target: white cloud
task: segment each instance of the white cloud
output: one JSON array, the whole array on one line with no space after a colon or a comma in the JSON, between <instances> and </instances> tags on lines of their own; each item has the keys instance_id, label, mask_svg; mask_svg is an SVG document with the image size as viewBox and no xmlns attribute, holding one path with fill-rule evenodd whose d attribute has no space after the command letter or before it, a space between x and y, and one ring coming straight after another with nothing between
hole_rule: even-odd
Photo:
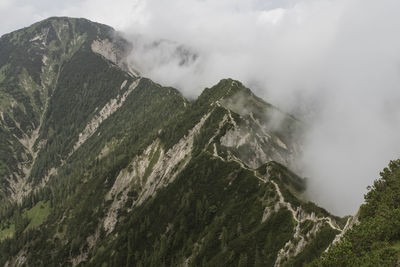
<instances>
[{"instance_id":1,"label":"white cloud","mask_svg":"<svg viewBox=\"0 0 400 267\"><path fill-rule=\"evenodd\" d=\"M20 28L28 26L40 20L53 16L60 16L83 17L95 21L107 24L120 29L125 27L140 20L141 16L140 5L144 2L140 0L113 0L112 2L104 0L71 0L67 1L47 0L37 0L33 1L27 0L0 0L0 15L3 21L0 25L0 35L7 33Z\"/></svg>"},{"instance_id":2,"label":"white cloud","mask_svg":"<svg viewBox=\"0 0 400 267\"><path fill-rule=\"evenodd\" d=\"M111 25L128 33L128 36L141 36L132 57L145 74L164 84L178 87L187 95L193 97L222 78L231 77L242 81L270 102L290 111L303 114L309 127L302 162L305 167L304 174L310 177L310 196L331 210L340 214L353 213L361 202L365 187L371 183L389 160L399 157L400 139L400 50L400 20L397 13L400 8L400 2L395 0L272 0L268 1L260 0L135 0L96 1L92 0L60 2L46 0L36 1L3 1L0 5L0 14L3 22L0 26L0 34L22 27L48 16L61 15L84 17ZM183 65L175 50L182 43L198 55L197 60ZM165 39L174 41L154 47L149 46L153 40Z\"/></svg>"},{"instance_id":3,"label":"white cloud","mask_svg":"<svg viewBox=\"0 0 400 267\"><path fill-rule=\"evenodd\" d=\"M398 157L400 152L400 109L396 104L400 97L400 45L400 39L396 34L400 29L400 20L396 12L400 7L397 1L324 0L320 1L293 1L282 6L276 5L268 9L259 8L256 1L169 1L153 0L148 2L143 10L152 19L130 31L150 36L174 40L190 47L201 56L192 66L179 66L174 58L161 64L156 60L144 60L146 54L155 52L138 49L140 65L149 67L146 74L161 82L179 87L186 95L193 96L198 95L204 87L209 86L224 77L232 77L243 81L269 101L292 112L304 112L309 126L302 160L305 175L310 177L309 196L330 210L340 214L354 213L361 202L367 186L377 177L379 172L390 160ZM167 51L161 51L162 55L172 55Z\"/></svg>"},{"instance_id":4,"label":"white cloud","mask_svg":"<svg viewBox=\"0 0 400 267\"><path fill-rule=\"evenodd\" d=\"M262 23L268 23L277 24L282 18L286 12L285 12L286 10L282 8L278 8L274 9L265 11L261 11L258 17L259 22Z\"/></svg>"}]
</instances>

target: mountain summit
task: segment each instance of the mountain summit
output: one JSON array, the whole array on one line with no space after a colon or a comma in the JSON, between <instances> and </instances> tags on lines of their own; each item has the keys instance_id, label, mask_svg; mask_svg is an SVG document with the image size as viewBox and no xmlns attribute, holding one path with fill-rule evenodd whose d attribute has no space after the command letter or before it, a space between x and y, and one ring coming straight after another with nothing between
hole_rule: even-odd
<instances>
[{"instance_id":1,"label":"mountain summit","mask_svg":"<svg viewBox=\"0 0 400 267\"><path fill-rule=\"evenodd\" d=\"M110 27L83 19L57 18L50 18L26 28L3 36L0 40L0 61L1 77L0 81L1 135L0 177L2 185L1 192L2 200L9 198L19 201L33 190L28 182L39 184L45 182L55 169L55 165L59 163L76 148L73 143L76 139L76 133L82 130L93 116L95 107L103 106L112 98L121 98L129 87L120 87L123 81L132 83L136 78L134 72L129 71L124 59L129 50L129 44Z\"/></svg>"},{"instance_id":2,"label":"mountain summit","mask_svg":"<svg viewBox=\"0 0 400 267\"><path fill-rule=\"evenodd\" d=\"M303 197L307 182L296 174L295 160L301 150L302 122L259 98L237 80L224 79L211 88L206 88L196 100L189 101L176 89L159 85L130 68L125 59L134 47L111 27L86 20L62 17L48 19L0 37L0 264L7 266L77 266L302 266L319 257L342 232L347 219L337 218Z\"/></svg>"}]
</instances>

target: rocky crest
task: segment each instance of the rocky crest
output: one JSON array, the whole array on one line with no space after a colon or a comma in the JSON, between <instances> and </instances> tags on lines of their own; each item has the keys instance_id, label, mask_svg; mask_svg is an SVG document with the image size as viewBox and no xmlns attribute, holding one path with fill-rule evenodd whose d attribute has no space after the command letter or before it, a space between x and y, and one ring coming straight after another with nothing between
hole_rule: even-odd
<instances>
[{"instance_id":1,"label":"rocky crest","mask_svg":"<svg viewBox=\"0 0 400 267\"><path fill-rule=\"evenodd\" d=\"M276 266L305 264L319 256L342 230L346 222L303 198L305 180L295 174L295 159L301 149L302 123L256 96L239 81L224 79L211 88L206 88L196 100L188 101L174 88L162 86L138 74L128 66L125 57L133 47L110 27L81 19L51 18L0 38L0 138L0 188L2 205L0 211L0 264L8 266L73 265L118 266Z\"/></svg>"}]
</instances>

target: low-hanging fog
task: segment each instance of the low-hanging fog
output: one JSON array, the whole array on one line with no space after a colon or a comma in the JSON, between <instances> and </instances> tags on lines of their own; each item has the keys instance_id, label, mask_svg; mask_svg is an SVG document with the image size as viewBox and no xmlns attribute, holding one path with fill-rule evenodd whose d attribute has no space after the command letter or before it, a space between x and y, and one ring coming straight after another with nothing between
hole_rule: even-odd
<instances>
[{"instance_id":1,"label":"low-hanging fog","mask_svg":"<svg viewBox=\"0 0 400 267\"><path fill-rule=\"evenodd\" d=\"M400 18L397 12L400 8L400 1L359 1L355 0L333 1L212 1L178 0L170 1L154 0L141 3L141 19L125 28L136 46L131 58L143 73L164 84L176 86L187 96L196 97L204 87L213 86L220 78L231 77L240 80L269 102L300 117L308 125L302 160L304 171L303 175L309 178L308 195L329 210L340 215L355 213L363 199L363 194L389 160L399 157L400 151L400 39ZM178 52L186 49L192 52L192 57ZM152 44L152 40L173 40Z\"/></svg>"},{"instance_id":2,"label":"low-hanging fog","mask_svg":"<svg viewBox=\"0 0 400 267\"><path fill-rule=\"evenodd\" d=\"M329 210L340 215L355 213L362 200L367 186L379 177L379 172L392 159L398 158L400 153L400 75L400 2L396 0L172 0L116 0L111 3L104 0L75 0L55 7L50 0L39 0L37 5L22 0L14 1L6 0L0 7L0 14L8 15L12 9L36 19L54 15L81 16L114 26L125 34L135 44L130 59L133 65L145 75L163 84L177 87L188 97L194 98L206 87L210 87L223 78L230 77L241 81L268 102L296 115L307 125L303 156L299 160L303 167L303 175L309 178L308 195ZM0 31L22 23L10 15Z\"/></svg>"}]
</instances>

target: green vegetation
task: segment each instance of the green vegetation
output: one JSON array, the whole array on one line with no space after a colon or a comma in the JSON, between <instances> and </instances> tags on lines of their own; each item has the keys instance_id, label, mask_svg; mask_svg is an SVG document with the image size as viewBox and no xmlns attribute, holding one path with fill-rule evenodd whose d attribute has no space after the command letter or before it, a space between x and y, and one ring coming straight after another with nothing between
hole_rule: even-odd
<instances>
[{"instance_id":1,"label":"green vegetation","mask_svg":"<svg viewBox=\"0 0 400 267\"><path fill-rule=\"evenodd\" d=\"M234 264L246 255L248 261L253 263L257 249L258 253L258 260L267 266L273 266L277 252L287 241L292 236L294 229L294 223L289 212L283 209L261 224L263 209L261 198L270 184L259 184L258 180L248 171L241 169L237 163L225 163L219 160L211 158L208 153L201 153L186 167L173 184L162 190L153 198L128 216L120 218L118 230L119 234L117 238L111 236L101 241L99 248L100 252L95 253L89 265L98 266L105 264L112 266L119 266L129 264L136 266L170 266L183 262L185 258L191 257L190 263L194 265L226 266Z\"/></svg>"},{"instance_id":2,"label":"green vegetation","mask_svg":"<svg viewBox=\"0 0 400 267\"><path fill-rule=\"evenodd\" d=\"M136 79L101 56L92 52L90 46L93 40L115 37L112 28L82 19L52 18L0 38L0 68L2 73L0 85L1 107L4 118L0 126L0 197L3 204L0 208L0 265L13 264L16 256L24 250L27 266L49 266L68 265L74 260L88 258L79 265L98 266L176 266L186 262L191 266L274 266L278 252L294 236L296 224L291 212L283 206L274 211L278 198L274 184L258 180L253 172L236 162L214 157L214 144L222 158L229 159L230 154L239 157L248 147L244 145L235 150L222 146L220 140L236 123L258 135L256 123L251 116L260 121L270 119L277 109L257 97L239 82L226 78L211 88L207 88L195 101L187 101L175 88L163 87L145 78L141 78L137 86L127 97L122 106L100 124L93 134L74 152L74 146L83 130L105 105L125 92ZM143 194L147 179L153 173L154 166L160 158L162 148L166 153L180 141L205 115L209 115L195 138L192 153L174 167L176 179L155 177L155 183L162 186L140 205L136 202ZM257 171L264 176L268 166L273 167L268 174L280 187L286 201L321 216L330 215L315 205L299 199L298 195L306 188L303 180L281 164L272 162ZM335 233L329 226L324 226L291 262L298 265L310 262L326 248ZM108 200L110 189L120 186L114 183L119 174L133 174L133 160L142 157L145 150L155 142L159 145L149 155L149 164L142 177L133 177L124 192ZM19 204L7 202L11 179L16 180L26 178L34 188L33 192L24 197ZM290 146L298 121L286 114L283 132L275 130L270 133L274 140L278 137ZM107 233L104 226L110 210L120 200L121 204L116 213L116 225L111 233ZM239 95L245 96L244 106L253 113L243 114L227 101ZM40 126L39 135L33 147L26 147L18 140L31 135ZM272 141L267 152L286 153ZM316 225L309 220L300 227L307 232ZM128 43L117 36L114 40L123 50ZM228 117L235 120L220 126L220 122ZM45 177L49 180L42 188L37 187ZM264 218L267 206L272 210L269 216ZM31 175L25 177L20 163ZM38 49L43 42L46 47Z\"/></svg>"},{"instance_id":3,"label":"green vegetation","mask_svg":"<svg viewBox=\"0 0 400 267\"><path fill-rule=\"evenodd\" d=\"M323 254L322 258L312 263L311 266L396 266L400 255L399 249L400 235L400 211L399 207L400 199L400 160L390 162L389 166L381 172L381 178L375 181L369 192L365 196L365 203L361 206L358 214L359 224L354 225L352 229L346 232L341 242L336 243L328 252Z\"/></svg>"},{"instance_id":4,"label":"green vegetation","mask_svg":"<svg viewBox=\"0 0 400 267\"><path fill-rule=\"evenodd\" d=\"M5 64L7 65L2 66L0 69L0 84L7 78L6 74L7 72L7 68L8 70L9 65Z\"/></svg>"},{"instance_id":5,"label":"green vegetation","mask_svg":"<svg viewBox=\"0 0 400 267\"><path fill-rule=\"evenodd\" d=\"M319 257L331 243L335 237L339 232L336 230L332 229L329 225L325 223L315 236L312 236L309 241L310 241L302 251L302 252L297 255L293 258L288 261L287 266L303 266L307 263L311 262L314 259Z\"/></svg>"},{"instance_id":6,"label":"green vegetation","mask_svg":"<svg viewBox=\"0 0 400 267\"><path fill-rule=\"evenodd\" d=\"M24 162L24 167L29 168L32 164L32 152L28 147L24 147L18 139L31 136L33 130L38 128L42 120L47 121L44 117L49 115L48 113L52 111L52 107L47 109L49 99L51 99L54 91L58 88L57 83L65 77L76 83L70 85L79 86L79 79L61 73L61 71L73 57L78 52L90 51L90 43L99 37L112 39L112 28L107 26L90 22L84 19L56 18L51 18L34 24L34 25L3 36L0 40L0 108L4 118L0 124L0 162L4 162L7 168L0 168L0 198L0 203L6 202L9 193L7 189L8 179L16 179L16 176L25 176L19 163ZM32 174L33 180L37 181L37 175L45 176L49 168L53 167L55 162L65 155L58 151L53 154L49 151L56 161L49 161L41 155ZM52 127L46 129L46 134L62 129ZM83 64L94 62L87 58L81 57L85 60ZM47 137L42 131L39 140L43 140ZM58 142L52 139L49 144L50 150L53 142ZM75 69L82 74L82 69ZM85 108L93 108L88 104Z\"/></svg>"},{"instance_id":7,"label":"green vegetation","mask_svg":"<svg viewBox=\"0 0 400 267\"><path fill-rule=\"evenodd\" d=\"M158 146L157 149L152 156L149 164L142 178L143 182L146 182L148 177L151 173L155 164L158 162L160 154L160 150Z\"/></svg>"},{"instance_id":8,"label":"green vegetation","mask_svg":"<svg viewBox=\"0 0 400 267\"><path fill-rule=\"evenodd\" d=\"M0 231L0 240L4 240L3 239L8 237L8 238L12 237L15 232L15 226L16 225L12 224L10 225L6 228L2 228Z\"/></svg>"},{"instance_id":9,"label":"green vegetation","mask_svg":"<svg viewBox=\"0 0 400 267\"><path fill-rule=\"evenodd\" d=\"M312 229L314 225L313 221L310 220L306 220L300 224L301 234L305 235Z\"/></svg>"},{"instance_id":10,"label":"green vegetation","mask_svg":"<svg viewBox=\"0 0 400 267\"><path fill-rule=\"evenodd\" d=\"M36 205L29 209L24 209L21 214L18 214L18 209L12 219L5 222L0 229L0 240L1 240L7 237L9 238L15 235L16 231L18 233L29 231L27 230L35 228L42 224L50 213L50 202L38 201Z\"/></svg>"},{"instance_id":11,"label":"green vegetation","mask_svg":"<svg viewBox=\"0 0 400 267\"><path fill-rule=\"evenodd\" d=\"M29 223L26 229L30 229L38 226L42 224L49 214L50 212L50 203L48 202L39 201L37 204L30 209L26 211L26 215L30 222Z\"/></svg>"},{"instance_id":12,"label":"green vegetation","mask_svg":"<svg viewBox=\"0 0 400 267\"><path fill-rule=\"evenodd\" d=\"M133 81L127 74L115 68L111 68L99 55L84 51L86 52L78 52L69 62L64 65L61 73L54 93L50 101L46 115L46 119L40 131L39 139L47 140L47 145L46 150L39 152L38 157L33 167L30 179L36 182L40 181L52 167L56 167L72 150L75 143L77 142L79 133L81 133L94 114L95 107L103 107L110 99L114 98L118 95L121 85L124 80ZM92 75L87 76L88 72ZM51 131L55 134L50 135ZM85 83L89 85L84 86Z\"/></svg>"}]
</instances>

